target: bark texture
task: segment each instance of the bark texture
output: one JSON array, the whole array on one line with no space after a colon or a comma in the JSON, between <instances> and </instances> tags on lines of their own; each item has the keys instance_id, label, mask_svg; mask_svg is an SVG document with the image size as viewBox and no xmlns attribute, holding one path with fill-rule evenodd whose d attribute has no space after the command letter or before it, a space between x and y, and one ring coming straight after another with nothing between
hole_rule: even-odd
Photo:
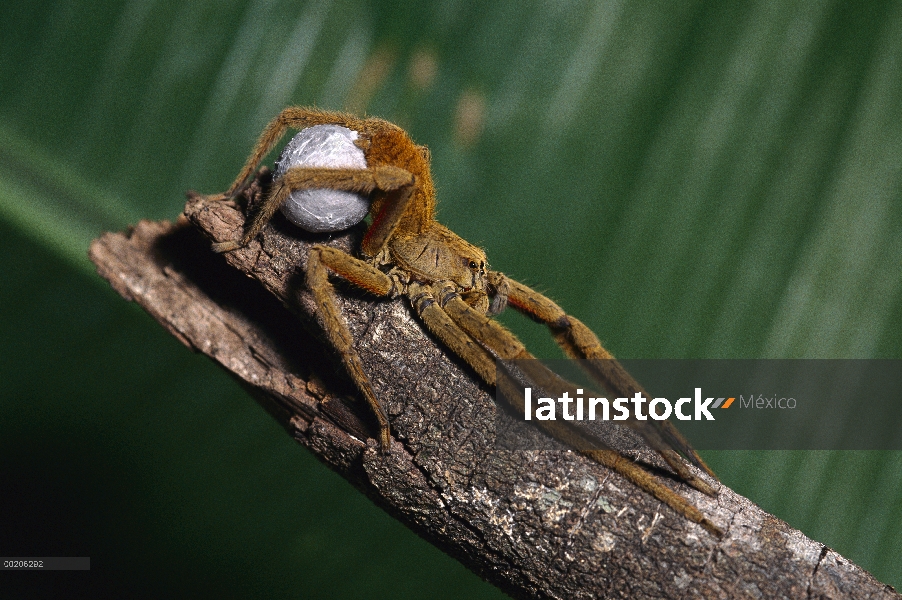
<instances>
[{"instance_id":1,"label":"bark texture","mask_svg":"<svg viewBox=\"0 0 902 600\"><path fill-rule=\"evenodd\" d=\"M100 273L126 299L135 301L188 347L210 357L229 372L300 442L384 509L488 581L516 598L899 598L895 591L830 549L810 539L723 486L714 500L676 481L668 481L726 532L720 540L611 472L576 453L565 451L505 451L494 447L495 407L492 394L461 361L445 352L421 327L402 300L381 301L339 284L340 304L377 395L386 407L392 424L393 452L383 456L372 436L378 430L366 406L345 396L354 394L319 332L315 307L303 281L309 243L328 243L351 251L359 238L359 230L333 238L300 233L278 216L251 245L223 256L210 252L209 243L239 238L245 214L231 203L191 200L178 223L143 221L126 233L107 233L92 244L90 254Z\"/></svg>"}]
</instances>

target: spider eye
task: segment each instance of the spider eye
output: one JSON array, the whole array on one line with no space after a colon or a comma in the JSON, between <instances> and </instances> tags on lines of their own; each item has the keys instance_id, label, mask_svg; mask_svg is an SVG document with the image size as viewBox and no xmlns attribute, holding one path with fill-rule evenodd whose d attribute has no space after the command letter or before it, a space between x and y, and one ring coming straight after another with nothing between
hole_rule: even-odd
<instances>
[{"instance_id":1,"label":"spider eye","mask_svg":"<svg viewBox=\"0 0 902 600\"><path fill-rule=\"evenodd\" d=\"M469 264L469 268L474 270L478 269L479 265L474 261L470 261Z\"/></svg>"}]
</instances>

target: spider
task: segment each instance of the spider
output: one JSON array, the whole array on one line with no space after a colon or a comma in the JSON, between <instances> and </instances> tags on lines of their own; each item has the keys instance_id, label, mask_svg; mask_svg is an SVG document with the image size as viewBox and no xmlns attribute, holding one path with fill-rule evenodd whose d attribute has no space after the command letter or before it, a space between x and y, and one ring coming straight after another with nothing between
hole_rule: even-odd
<instances>
[{"instance_id":1,"label":"spider","mask_svg":"<svg viewBox=\"0 0 902 600\"><path fill-rule=\"evenodd\" d=\"M436 194L430 172L430 155L427 147L416 144L404 130L388 121L311 108L293 107L284 109L263 131L240 173L226 192L207 198L226 201L239 193L261 162L289 128L300 130L319 125L338 125L358 134L354 144L365 153L366 168L291 167L276 179L240 240L214 243L214 252L228 252L248 245L295 190L329 189L370 195L372 220L360 244L359 258L325 245L312 245L306 271L306 283L313 294L324 329L353 381L377 417L382 451L390 449L390 424L384 408L376 396L354 346L346 322L337 307L330 275L335 275L368 292L383 297L405 296L428 330L470 366L490 386L510 385L496 373L496 359L527 359L533 357L514 334L492 318L508 305L546 326L566 355L589 365L590 375L617 397L630 397L638 391L649 397L582 322L564 312L555 302L525 285L489 268L485 253L435 220ZM555 427L551 434L574 444L581 453L619 473L690 520L719 536L722 532L690 502L658 481L654 476L614 450L591 447L577 434L562 429L562 422L547 421ZM717 495L709 485L691 473L679 453L713 477L713 473L669 421L628 422L685 482L711 496ZM533 376L569 390L562 378L535 370Z\"/></svg>"}]
</instances>

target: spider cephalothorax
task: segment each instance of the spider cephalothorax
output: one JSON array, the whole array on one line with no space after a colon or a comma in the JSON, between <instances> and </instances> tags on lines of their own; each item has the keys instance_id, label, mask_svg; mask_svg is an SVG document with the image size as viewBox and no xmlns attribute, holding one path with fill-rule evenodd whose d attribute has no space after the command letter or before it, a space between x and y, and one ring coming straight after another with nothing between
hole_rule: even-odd
<instances>
[{"instance_id":1,"label":"spider cephalothorax","mask_svg":"<svg viewBox=\"0 0 902 600\"><path fill-rule=\"evenodd\" d=\"M481 313L487 313L489 308L489 292L497 296L495 286L490 286L487 275L485 253L480 249L468 243L443 226L434 222L425 232L411 236L396 236L391 242L388 249L387 264L395 265L390 273L407 280L426 282L449 282L465 301L469 305Z\"/></svg>"},{"instance_id":2,"label":"spider cephalothorax","mask_svg":"<svg viewBox=\"0 0 902 600\"><path fill-rule=\"evenodd\" d=\"M380 421L380 443L386 452L390 446L390 425L383 406L375 394L355 348L346 323L336 305L330 273L381 297L406 296L423 323L443 344L469 364L487 384L503 386L496 373L495 360L533 358L520 341L491 317L508 305L547 326L565 353L572 358L587 359L589 374L616 396L629 397L644 391L604 349L593 332L545 296L488 268L485 253L435 221L436 195L431 176L429 149L415 144L403 129L387 121L307 108L287 108L268 126L229 191L214 198L223 199L234 197L288 128L301 129L322 125L338 125L357 133L353 143L365 153L366 168L290 167L276 180L240 240L214 244L214 251L227 252L249 244L293 191L331 189L370 195L372 221L362 241L358 258L329 246L313 245L308 261L305 279L316 301L324 329L350 375ZM719 534L719 530L694 506L626 458L611 450L593 448L559 422L550 422L551 433L575 445L585 455L617 471L688 518ZM678 453L712 474L685 440L667 421L629 422L686 482L713 496L713 488L691 473ZM550 373L540 372L536 375L550 385L566 389L567 383Z\"/></svg>"}]
</instances>

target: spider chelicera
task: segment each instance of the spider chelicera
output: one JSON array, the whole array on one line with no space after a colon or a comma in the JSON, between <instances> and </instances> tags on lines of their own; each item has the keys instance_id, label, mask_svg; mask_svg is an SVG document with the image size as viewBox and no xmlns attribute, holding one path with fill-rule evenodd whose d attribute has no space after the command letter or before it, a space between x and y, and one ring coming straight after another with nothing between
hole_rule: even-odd
<instances>
[{"instance_id":1,"label":"spider chelicera","mask_svg":"<svg viewBox=\"0 0 902 600\"><path fill-rule=\"evenodd\" d=\"M305 279L315 299L325 332L340 355L346 369L378 419L381 448L387 452L390 446L390 423L358 356L346 323L335 303L335 291L329 279L331 273L373 294L384 297L405 296L428 330L463 360L489 385L502 387L511 383L496 373L496 359L524 359L533 358L516 336L491 317L509 306L546 326L567 356L582 360L590 375L616 397L649 396L601 344L592 331L545 296L487 266L486 254L435 220L436 194L430 171L430 153L425 146L417 145L403 129L385 120L309 108L287 107L265 128L246 163L227 192L209 198L223 201L238 194L262 161L289 128L299 130L320 125L338 125L358 134L353 143L365 153L366 168L291 167L276 179L240 240L213 244L215 252L228 252L248 245L292 193L299 190L330 189L370 195L372 221L359 247L359 258L323 244L311 248ZM657 478L614 450L596 448L560 422L549 421L550 433L574 445L584 455L616 471L693 522L718 535L722 532L686 499L661 483ZM713 488L690 472L680 455L713 476L699 456L668 421L627 421L685 482L711 496L717 495ZM563 380L538 368L530 375L552 389L573 389Z\"/></svg>"}]
</instances>

